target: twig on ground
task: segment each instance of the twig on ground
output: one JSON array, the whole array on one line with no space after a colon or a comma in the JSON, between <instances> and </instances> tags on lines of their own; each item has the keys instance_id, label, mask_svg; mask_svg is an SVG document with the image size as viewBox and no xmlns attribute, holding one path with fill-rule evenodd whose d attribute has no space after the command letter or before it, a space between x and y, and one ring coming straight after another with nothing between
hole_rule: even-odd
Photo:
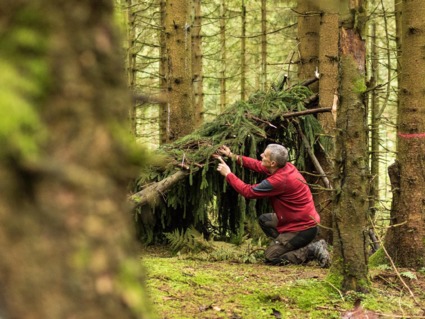
<instances>
[{"instance_id":1,"label":"twig on ground","mask_svg":"<svg viewBox=\"0 0 425 319\"><path fill-rule=\"evenodd\" d=\"M328 284L338 292L343 302L344 301L345 301L344 297L342 293L336 286L329 282L325 280L322 281Z\"/></svg>"},{"instance_id":2,"label":"twig on ground","mask_svg":"<svg viewBox=\"0 0 425 319\"><path fill-rule=\"evenodd\" d=\"M403 279L400 274L394 262L389 254L386 249L380 237L381 236L376 235L381 247L383 250L386 256L390 262L392 267L398 278L403 285L408 291L413 300L417 306L419 306L422 310L422 305L419 303L414 294L410 288ZM376 234L376 232L374 224L372 220L370 220L372 228L375 233Z\"/></svg>"}]
</instances>

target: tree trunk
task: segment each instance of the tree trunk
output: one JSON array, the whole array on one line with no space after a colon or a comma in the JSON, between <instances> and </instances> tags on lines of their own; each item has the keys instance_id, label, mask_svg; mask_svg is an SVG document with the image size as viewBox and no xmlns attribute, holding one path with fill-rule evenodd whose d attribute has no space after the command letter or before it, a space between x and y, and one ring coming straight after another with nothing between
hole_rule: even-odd
<instances>
[{"instance_id":1,"label":"tree trunk","mask_svg":"<svg viewBox=\"0 0 425 319\"><path fill-rule=\"evenodd\" d=\"M267 91L268 87L267 80L267 4L266 6L267 2L266 0L261 0L261 88L263 91Z\"/></svg>"},{"instance_id":2,"label":"tree trunk","mask_svg":"<svg viewBox=\"0 0 425 319\"><path fill-rule=\"evenodd\" d=\"M393 256L397 254L397 251L394 246L390 246L398 239L399 234L398 231L398 227L400 226L397 214L397 209L399 204L400 196L400 167L399 163L396 159L395 162L388 167L388 174L390 181L391 186L392 198L390 214L391 227L387 232L385 238L385 246L388 253ZM401 223L405 223L402 220Z\"/></svg>"},{"instance_id":3,"label":"tree trunk","mask_svg":"<svg viewBox=\"0 0 425 319\"><path fill-rule=\"evenodd\" d=\"M129 88L133 91L135 86L136 76L136 63L135 40L135 16L133 10L133 5L132 0L126 0L126 9L127 17L126 15L127 22L126 26L127 30L127 42L127 60L126 58L127 66L127 84ZM131 131L135 137L136 135L136 113L137 103L134 101L130 110L130 115Z\"/></svg>"},{"instance_id":4,"label":"tree trunk","mask_svg":"<svg viewBox=\"0 0 425 319\"><path fill-rule=\"evenodd\" d=\"M166 4L166 0L159 0L160 20L159 36L160 46L160 58L159 69L160 85L160 89L164 96L167 96L168 100L167 68L167 64L168 60L167 55L166 34L165 29ZM169 121L170 107L170 103L166 102L159 105L159 140L161 145L166 143L168 139L168 133L170 129Z\"/></svg>"},{"instance_id":5,"label":"tree trunk","mask_svg":"<svg viewBox=\"0 0 425 319\"><path fill-rule=\"evenodd\" d=\"M190 12L192 7L189 0L177 0L175 1L166 1L165 23L167 68L167 87L169 110L168 132L167 141L173 141L192 132L195 124L193 103L192 64L192 24Z\"/></svg>"},{"instance_id":6,"label":"tree trunk","mask_svg":"<svg viewBox=\"0 0 425 319\"><path fill-rule=\"evenodd\" d=\"M397 51L396 49L397 55L397 73L401 75L401 68L400 59L402 51L402 1L398 0L394 0L395 17L396 29L396 45ZM398 80L401 77L397 77Z\"/></svg>"},{"instance_id":7,"label":"tree trunk","mask_svg":"<svg viewBox=\"0 0 425 319\"><path fill-rule=\"evenodd\" d=\"M319 83L322 90L320 93L320 103L321 107L328 107L332 105L333 97L335 93L337 84L336 78L337 74L337 61L332 61L328 62L329 57L338 56L338 23L338 15L334 16L336 20L336 24L330 24L328 12L327 8L322 8L314 2L310 1L298 1L297 11L298 13L298 29L299 51L300 55L298 69L298 78L302 80L314 78L316 70L319 71L319 62L320 64L320 72L324 83ZM325 185L321 181L328 180L327 176L320 176L324 174L314 169L314 162L307 159L306 164L307 170L313 172L321 177L311 176L307 176L307 182L312 185L312 190L316 207L321 217L321 223L324 227L320 229L320 237L325 238L328 242L332 243L332 232L331 203L330 185ZM317 159L323 166L326 171L326 175L331 174L329 161L321 149L317 149L315 153L318 155ZM330 118L322 117L321 124L328 124L328 129L323 133L334 134L330 129L335 123L323 123ZM319 92L319 84L317 82L308 87L315 92ZM319 59L319 54L322 54L322 60ZM324 90L331 90L330 94ZM322 92L325 96L321 96Z\"/></svg>"},{"instance_id":8,"label":"tree trunk","mask_svg":"<svg viewBox=\"0 0 425 319\"><path fill-rule=\"evenodd\" d=\"M321 7L323 13L321 17L319 32L320 36L319 55L319 70L320 74L319 91L319 108L332 107L338 88L338 41L339 37L338 28L338 13L333 7ZM330 243L333 241L332 222L332 194L329 190L319 190L315 191L314 197L317 209L321 217L321 224L326 227L320 230L320 236ZM327 176L334 176L333 168L334 146L335 122L331 113L319 113L318 117L323 129L325 135L331 136L330 142L332 144L327 154L321 149L316 149L316 155L324 170Z\"/></svg>"},{"instance_id":9,"label":"tree trunk","mask_svg":"<svg viewBox=\"0 0 425 319\"><path fill-rule=\"evenodd\" d=\"M193 48L192 52L193 56L192 58L193 72L193 90L195 117L195 126L198 127L202 124L203 120L203 82L202 59L202 38L201 31L202 23L201 0L193 0L194 23L192 30L192 44Z\"/></svg>"},{"instance_id":10,"label":"tree trunk","mask_svg":"<svg viewBox=\"0 0 425 319\"><path fill-rule=\"evenodd\" d=\"M386 246L395 262L400 266L420 268L425 266L425 223L424 219L425 205L425 176L424 172L425 154L425 110L424 103L425 97L423 80L425 75L425 55L423 49L425 45L425 22L422 18L425 13L425 2L417 0L403 1L402 38L403 49L401 57L401 63L403 70L401 74L399 93L398 144L397 159L399 164L400 180L399 201L394 210L395 215L392 223L402 225L389 229L393 234L389 236L392 240L387 242Z\"/></svg>"},{"instance_id":11,"label":"tree trunk","mask_svg":"<svg viewBox=\"0 0 425 319\"><path fill-rule=\"evenodd\" d=\"M309 0L299 0L297 8L298 18L298 37L299 43L298 52L299 50L298 78L301 80L307 79L313 77L318 66L319 42L320 13L317 4ZM309 88L314 92L318 92L318 83L317 83Z\"/></svg>"},{"instance_id":12,"label":"tree trunk","mask_svg":"<svg viewBox=\"0 0 425 319\"><path fill-rule=\"evenodd\" d=\"M247 95L246 84L247 80L246 76L247 72L247 66L246 45L246 27L247 23L246 18L246 9L245 2L246 1L242 0L241 11L241 90L241 100L245 102Z\"/></svg>"},{"instance_id":13,"label":"tree trunk","mask_svg":"<svg viewBox=\"0 0 425 319\"><path fill-rule=\"evenodd\" d=\"M227 87L226 74L226 65L227 61L226 54L227 53L226 46L226 20L227 14L226 1L222 0L220 8L220 37L221 55L220 60L221 58L220 77L220 112L223 112L226 107L227 101L227 90L226 85Z\"/></svg>"},{"instance_id":14,"label":"tree trunk","mask_svg":"<svg viewBox=\"0 0 425 319\"><path fill-rule=\"evenodd\" d=\"M377 91L373 89L370 100L371 125L370 123L371 139L371 153L370 157L371 167L371 175L372 177L370 193L371 198L370 205L370 211L372 219L374 219L376 211L376 205L379 201L379 160L380 146L379 148L380 140L380 127L379 108L379 100ZM375 87L379 76L378 61L379 57L377 52L376 29L376 23L373 21L371 29L371 70L371 74L370 87Z\"/></svg>"},{"instance_id":15,"label":"tree trunk","mask_svg":"<svg viewBox=\"0 0 425 319\"><path fill-rule=\"evenodd\" d=\"M146 318L146 293L133 236L129 208L126 202L126 187L129 177L138 172L122 139L129 127L128 114L131 103L127 88L120 40L114 27L113 1L49 1L45 0L7 1L0 2L0 44L3 49L0 55L2 91L8 93L0 99L0 118L8 121L8 126L0 124L0 222L2 226L0 245L3 252L0 262L0 313L2 318L79 318L86 319L109 318Z\"/></svg>"},{"instance_id":16,"label":"tree trunk","mask_svg":"<svg viewBox=\"0 0 425 319\"><path fill-rule=\"evenodd\" d=\"M337 115L336 154L335 164L337 173L334 184L335 192L334 205L334 255L333 272L342 275L342 286L343 290L363 291L368 289L367 244L368 231L367 226L369 174L368 170L367 125L367 116L362 94L366 89L365 82L365 44L361 36L361 25L354 25L355 21L361 22L365 13L361 1L355 2L346 0L340 13L341 21L339 46L340 62L339 66L340 82L339 92L340 96L340 102Z\"/></svg>"}]
</instances>

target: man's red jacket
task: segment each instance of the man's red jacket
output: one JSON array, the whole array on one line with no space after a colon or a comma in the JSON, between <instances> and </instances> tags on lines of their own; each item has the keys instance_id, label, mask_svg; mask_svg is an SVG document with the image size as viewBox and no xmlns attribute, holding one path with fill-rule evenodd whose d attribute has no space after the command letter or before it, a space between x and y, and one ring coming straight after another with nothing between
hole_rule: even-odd
<instances>
[{"instance_id":1,"label":"man's red jacket","mask_svg":"<svg viewBox=\"0 0 425 319\"><path fill-rule=\"evenodd\" d=\"M270 174L266 168L262 166L261 161L243 156L238 158L244 167L254 171L268 175L268 177L258 184L252 185L245 183L234 174L230 172L226 177L226 181L240 194L248 199L269 198L274 211L278 218L278 224L277 229L279 233L286 232L295 232L305 230L316 226L320 221L320 217L315 208L311 192L304 178L293 164L288 162L283 168L279 168L274 174Z\"/></svg>"}]
</instances>

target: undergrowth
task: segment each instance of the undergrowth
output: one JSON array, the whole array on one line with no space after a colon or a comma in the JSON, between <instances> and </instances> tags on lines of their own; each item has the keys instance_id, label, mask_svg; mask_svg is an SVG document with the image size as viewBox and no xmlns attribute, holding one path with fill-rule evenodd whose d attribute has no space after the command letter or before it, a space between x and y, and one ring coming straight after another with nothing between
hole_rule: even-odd
<instances>
[{"instance_id":1,"label":"undergrowth","mask_svg":"<svg viewBox=\"0 0 425 319\"><path fill-rule=\"evenodd\" d=\"M182 258L188 258L207 261L229 261L243 263L256 263L264 260L263 255L264 249L262 246L261 239L254 244L252 239L244 237L244 238L235 240L236 243L229 243L221 241L207 240L204 238L203 234L199 233L195 228L191 227L184 231L176 230L170 233L166 233L165 235L168 241L168 245L172 252Z\"/></svg>"}]
</instances>

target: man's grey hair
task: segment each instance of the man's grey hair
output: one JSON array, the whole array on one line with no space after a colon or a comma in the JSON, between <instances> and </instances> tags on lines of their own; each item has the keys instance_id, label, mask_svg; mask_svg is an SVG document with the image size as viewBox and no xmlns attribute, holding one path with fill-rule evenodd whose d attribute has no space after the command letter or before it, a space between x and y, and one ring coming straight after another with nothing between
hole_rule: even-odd
<instances>
[{"instance_id":1,"label":"man's grey hair","mask_svg":"<svg viewBox=\"0 0 425 319\"><path fill-rule=\"evenodd\" d=\"M285 166L288 160L288 150L283 146L279 144L270 144L265 148L270 150L270 160L276 162L278 167L280 168Z\"/></svg>"}]
</instances>

